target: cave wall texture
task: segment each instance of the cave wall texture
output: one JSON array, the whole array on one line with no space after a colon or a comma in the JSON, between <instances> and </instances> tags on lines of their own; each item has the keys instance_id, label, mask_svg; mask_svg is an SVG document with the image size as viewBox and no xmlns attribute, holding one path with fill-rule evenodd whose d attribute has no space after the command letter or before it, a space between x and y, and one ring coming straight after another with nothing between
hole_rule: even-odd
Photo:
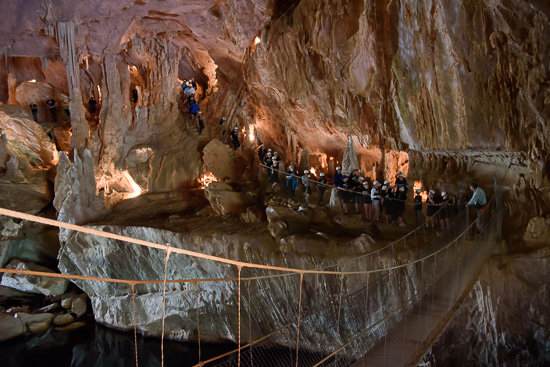
<instances>
[{"instance_id":1,"label":"cave wall texture","mask_svg":"<svg viewBox=\"0 0 550 367\"><path fill-rule=\"evenodd\" d=\"M260 141L282 154L286 164L331 168L340 164L350 138L365 177L380 178L394 174L397 169L408 169L409 180L423 180L424 185L456 192L474 178L488 189L495 175L505 176L505 204L508 220L505 229L509 252L524 252L548 246L547 228L550 221L550 1L538 0L177 0L19 0L3 2L4 19L0 24L0 95L2 128L17 121L17 135L32 128L29 101L39 96L40 118L48 119L43 100L54 97L71 111L70 133L54 132L60 145L59 165L52 168L52 160L33 161L33 156L15 148L9 134L0 136L0 199L14 208L25 204L25 212L38 213L53 200L60 220L85 223L103 218L115 204L136 194L128 191L128 173L143 193L157 194L157 198L173 198L172 193L193 186L206 169L205 146L219 135L218 121L224 116L244 132L244 149L238 157L239 172L254 172L253 151ZM195 77L206 123L206 135L200 139L188 132L181 97L181 80ZM477 307L490 299L486 282L477 285L460 317L480 318ZM98 114L90 115L87 102L93 95L100 103ZM44 148L49 142L39 130L34 135ZM547 292L535 304L534 308L548 306ZM131 90L138 90L138 102L131 102ZM526 338L541 333L529 328ZM241 185L253 175L242 174ZM528 343L522 338L516 345L522 348ZM511 287L497 285L501 294ZM505 273L514 280L517 273ZM246 139L253 132L256 139Z\"/></svg>"}]
</instances>

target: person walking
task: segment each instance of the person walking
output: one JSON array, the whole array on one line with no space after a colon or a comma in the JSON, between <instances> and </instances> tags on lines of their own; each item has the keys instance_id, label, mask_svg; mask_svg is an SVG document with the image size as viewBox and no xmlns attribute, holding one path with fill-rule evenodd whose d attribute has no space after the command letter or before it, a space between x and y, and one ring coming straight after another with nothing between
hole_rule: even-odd
<instances>
[{"instance_id":1,"label":"person walking","mask_svg":"<svg viewBox=\"0 0 550 367\"><path fill-rule=\"evenodd\" d=\"M295 197L295 190L298 184L298 177L295 171L293 166L289 166L286 178L286 184L287 188L289 188L291 193L291 197L294 201Z\"/></svg>"},{"instance_id":2,"label":"person walking","mask_svg":"<svg viewBox=\"0 0 550 367\"><path fill-rule=\"evenodd\" d=\"M487 201L486 195L483 189L480 188L476 182L470 183L470 188L473 193L472 197L466 206L474 206L476 209L476 227L479 233L483 233L482 232L484 225L484 213L486 209Z\"/></svg>"}]
</instances>

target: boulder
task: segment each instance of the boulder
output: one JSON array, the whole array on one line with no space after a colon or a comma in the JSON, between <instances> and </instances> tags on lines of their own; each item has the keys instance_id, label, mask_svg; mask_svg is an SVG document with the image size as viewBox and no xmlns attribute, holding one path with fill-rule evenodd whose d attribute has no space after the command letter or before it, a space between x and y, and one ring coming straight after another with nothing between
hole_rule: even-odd
<instances>
[{"instance_id":1,"label":"boulder","mask_svg":"<svg viewBox=\"0 0 550 367\"><path fill-rule=\"evenodd\" d=\"M68 295L63 295L61 302L61 306L65 309L71 309L72 305L73 302L76 297L74 295L70 294Z\"/></svg>"},{"instance_id":2,"label":"boulder","mask_svg":"<svg viewBox=\"0 0 550 367\"><path fill-rule=\"evenodd\" d=\"M71 311L75 313L77 317L78 318L82 317L86 312L87 311L87 307L86 296L85 294L81 295L80 295L73 300L71 307Z\"/></svg>"},{"instance_id":3,"label":"boulder","mask_svg":"<svg viewBox=\"0 0 550 367\"><path fill-rule=\"evenodd\" d=\"M23 321L21 320L5 314L0 314L0 342L2 342L16 337L21 335L25 333L26 327Z\"/></svg>"},{"instance_id":4,"label":"boulder","mask_svg":"<svg viewBox=\"0 0 550 367\"><path fill-rule=\"evenodd\" d=\"M70 314L63 314L55 317L53 321L53 324L57 326L64 326L72 323L73 321L74 323L74 317Z\"/></svg>"},{"instance_id":5,"label":"boulder","mask_svg":"<svg viewBox=\"0 0 550 367\"><path fill-rule=\"evenodd\" d=\"M15 258L31 262L43 264L52 264L57 262L57 254L59 250L59 232L57 228L27 221L21 221L18 223L7 217L0 217L0 227L2 230L0 240L0 267L3 267L10 259Z\"/></svg>"},{"instance_id":6,"label":"boulder","mask_svg":"<svg viewBox=\"0 0 550 367\"><path fill-rule=\"evenodd\" d=\"M261 221L264 213L259 207L255 206L250 206L252 207L248 207L244 213L241 213L240 218L243 222L248 223L256 223Z\"/></svg>"},{"instance_id":7,"label":"boulder","mask_svg":"<svg viewBox=\"0 0 550 367\"><path fill-rule=\"evenodd\" d=\"M272 236L278 239L288 236L295 233L305 232L309 231L309 216L306 212L300 211L294 211L285 207L267 207L266 212L268 223L268 228Z\"/></svg>"},{"instance_id":8,"label":"boulder","mask_svg":"<svg viewBox=\"0 0 550 367\"><path fill-rule=\"evenodd\" d=\"M28 326L32 325L33 324L46 322L45 323L51 324L52 321L54 317L54 315L50 313L33 314L29 314L25 312L19 312L15 314L16 318L20 319Z\"/></svg>"},{"instance_id":9,"label":"boulder","mask_svg":"<svg viewBox=\"0 0 550 367\"><path fill-rule=\"evenodd\" d=\"M203 154L203 160L208 170L216 177L221 180L229 179L234 182L239 182L246 170L246 163L242 157L235 155L232 149L225 145L218 139L213 139L204 147Z\"/></svg>"},{"instance_id":10,"label":"boulder","mask_svg":"<svg viewBox=\"0 0 550 367\"><path fill-rule=\"evenodd\" d=\"M30 333L34 334L38 334L45 331L50 327L50 323L46 322L38 322L40 323L35 323L28 326L28 329Z\"/></svg>"},{"instance_id":11,"label":"boulder","mask_svg":"<svg viewBox=\"0 0 550 367\"><path fill-rule=\"evenodd\" d=\"M67 288L69 283L68 279L37 276L5 273L2 278L1 285L10 287L21 291L47 295L45 296L63 294ZM53 271L47 268L31 263L13 259L8 263L7 268L12 269L37 271L42 272L54 273Z\"/></svg>"},{"instance_id":12,"label":"boulder","mask_svg":"<svg viewBox=\"0 0 550 367\"><path fill-rule=\"evenodd\" d=\"M58 153L55 146L40 126L34 122L27 112L17 106L11 105L2 105L0 109L0 160L0 201L5 208L36 214L49 204L52 198L52 193L48 181L48 170L58 162Z\"/></svg>"},{"instance_id":13,"label":"boulder","mask_svg":"<svg viewBox=\"0 0 550 367\"><path fill-rule=\"evenodd\" d=\"M86 325L84 322L75 322L65 326L59 327L55 327L54 330L57 331L68 331L77 329L82 327Z\"/></svg>"},{"instance_id":14,"label":"boulder","mask_svg":"<svg viewBox=\"0 0 550 367\"><path fill-rule=\"evenodd\" d=\"M239 214L244 212L246 205L246 199L242 193L233 191L232 187L223 182L212 182L205 188L205 196L210 203L214 211L215 212L220 215L231 214Z\"/></svg>"},{"instance_id":15,"label":"boulder","mask_svg":"<svg viewBox=\"0 0 550 367\"><path fill-rule=\"evenodd\" d=\"M547 245L550 237L550 218L539 217L535 217L530 219L529 223L523 236L523 240L531 247L537 247L543 245Z\"/></svg>"}]
</instances>

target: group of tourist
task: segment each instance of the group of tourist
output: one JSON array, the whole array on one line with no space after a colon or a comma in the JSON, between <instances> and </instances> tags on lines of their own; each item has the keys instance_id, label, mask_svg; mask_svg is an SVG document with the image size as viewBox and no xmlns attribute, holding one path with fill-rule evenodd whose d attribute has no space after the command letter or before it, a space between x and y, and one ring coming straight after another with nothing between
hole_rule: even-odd
<instances>
[{"instance_id":1,"label":"group of tourist","mask_svg":"<svg viewBox=\"0 0 550 367\"><path fill-rule=\"evenodd\" d=\"M306 169L300 174L294 166L288 166L287 172L280 170L282 160L279 154L261 144L258 150L259 159L266 171L272 192L278 192L281 185L281 175L285 180L285 185L292 199L295 199L295 191L300 184L303 188L306 203L311 204L310 199L313 190L311 186L316 185L319 194L317 204L322 206L327 188L334 188L338 190L338 196L342 204L344 213L349 214L349 205L353 202L356 214L364 214L367 221L383 222L405 227L403 218L408 197L409 185L403 172L398 171L393 183L388 180L376 180L372 182L359 175L358 169L352 169L348 175L343 174L340 167L336 167L334 178L334 186L328 185L328 180L324 172L320 172L318 178ZM470 187L475 195L470 199L464 189L459 190L457 195L453 195L448 192L434 189L428 190L426 201L423 199L422 190L416 189L412 199L416 217L416 227L425 224L426 228L434 227L438 224L441 229L448 229L451 220L469 205L475 205L479 215L479 211L486 203L485 193L473 182ZM426 205L426 219L423 224L423 204Z\"/></svg>"},{"instance_id":2,"label":"group of tourist","mask_svg":"<svg viewBox=\"0 0 550 367\"><path fill-rule=\"evenodd\" d=\"M196 94L198 86L193 77L189 81L184 81L181 85L183 91L183 95L188 106L185 110L190 118L194 128L198 129L198 135L201 135L203 130L205 127L204 122L200 108L198 99L196 98Z\"/></svg>"}]
</instances>

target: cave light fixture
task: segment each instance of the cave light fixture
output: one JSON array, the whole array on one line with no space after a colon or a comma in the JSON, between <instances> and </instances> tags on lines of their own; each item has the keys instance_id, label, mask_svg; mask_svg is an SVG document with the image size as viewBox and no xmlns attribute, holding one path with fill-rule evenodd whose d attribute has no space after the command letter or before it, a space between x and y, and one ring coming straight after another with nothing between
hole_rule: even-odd
<instances>
[{"instance_id":1,"label":"cave light fixture","mask_svg":"<svg viewBox=\"0 0 550 367\"><path fill-rule=\"evenodd\" d=\"M210 172L206 170L205 169L205 173L199 177L198 182L200 186L201 189L205 189L209 184L213 182L220 181L217 177Z\"/></svg>"},{"instance_id":2,"label":"cave light fixture","mask_svg":"<svg viewBox=\"0 0 550 367\"><path fill-rule=\"evenodd\" d=\"M316 174L316 169L313 167L310 168L310 173L314 175Z\"/></svg>"},{"instance_id":3,"label":"cave light fixture","mask_svg":"<svg viewBox=\"0 0 550 367\"><path fill-rule=\"evenodd\" d=\"M102 97L101 89L99 85L97 85L98 95L98 103L101 103Z\"/></svg>"},{"instance_id":4,"label":"cave light fixture","mask_svg":"<svg viewBox=\"0 0 550 367\"><path fill-rule=\"evenodd\" d=\"M35 79L33 79L28 81L31 83L35 83L38 81Z\"/></svg>"},{"instance_id":5,"label":"cave light fixture","mask_svg":"<svg viewBox=\"0 0 550 367\"><path fill-rule=\"evenodd\" d=\"M137 184L131 176L127 170L122 171L122 173L124 177L128 182L130 186L131 191L130 192L126 197L127 198L133 198L138 196L142 194L142 189Z\"/></svg>"},{"instance_id":6,"label":"cave light fixture","mask_svg":"<svg viewBox=\"0 0 550 367\"><path fill-rule=\"evenodd\" d=\"M249 140L252 144L254 142L255 138L255 134L254 127L252 126L250 126L249 136Z\"/></svg>"},{"instance_id":7,"label":"cave light fixture","mask_svg":"<svg viewBox=\"0 0 550 367\"><path fill-rule=\"evenodd\" d=\"M414 181L413 192L416 193L416 190L422 190L422 181L418 180L419 181ZM428 191L421 191L421 196L423 201L426 201L428 197Z\"/></svg>"},{"instance_id":8,"label":"cave light fixture","mask_svg":"<svg viewBox=\"0 0 550 367\"><path fill-rule=\"evenodd\" d=\"M260 42L261 44L261 40L257 35L254 40L254 46L257 46Z\"/></svg>"}]
</instances>

